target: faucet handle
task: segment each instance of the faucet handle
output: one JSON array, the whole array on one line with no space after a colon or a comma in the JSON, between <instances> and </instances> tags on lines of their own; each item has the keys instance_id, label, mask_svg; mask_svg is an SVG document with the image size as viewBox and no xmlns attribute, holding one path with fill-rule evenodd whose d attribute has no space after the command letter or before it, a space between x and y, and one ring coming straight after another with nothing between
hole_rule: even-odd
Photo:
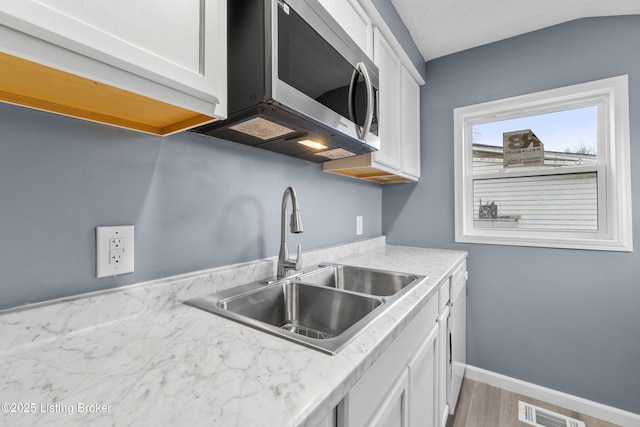
<instances>
[{"instance_id":1,"label":"faucet handle","mask_svg":"<svg viewBox=\"0 0 640 427\"><path fill-rule=\"evenodd\" d=\"M297 252L295 264L295 269L296 271L300 271L302 266L302 251L300 243L297 248Z\"/></svg>"},{"instance_id":2,"label":"faucet handle","mask_svg":"<svg viewBox=\"0 0 640 427\"><path fill-rule=\"evenodd\" d=\"M297 255L295 259L291 258L287 258L282 261L282 270L280 270L280 264L278 268L279 269L278 278L281 278L287 276L289 270L293 270L300 271L302 266L302 252L301 245L298 245L297 251Z\"/></svg>"}]
</instances>

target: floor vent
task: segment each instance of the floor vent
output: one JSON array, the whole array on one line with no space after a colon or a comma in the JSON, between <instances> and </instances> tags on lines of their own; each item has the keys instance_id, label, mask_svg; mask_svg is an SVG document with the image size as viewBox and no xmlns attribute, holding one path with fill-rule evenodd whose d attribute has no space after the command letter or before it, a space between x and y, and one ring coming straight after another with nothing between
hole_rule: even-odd
<instances>
[{"instance_id":1,"label":"floor vent","mask_svg":"<svg viewBox=\"0 0 640 427\"><path fill-rule=\"evenodd\" d=\"M581 421L523 402L519 400L518 405L519 416L518 420L530 425L540 427L586 427L585 423Z\"/></svg>"}]
</instances>

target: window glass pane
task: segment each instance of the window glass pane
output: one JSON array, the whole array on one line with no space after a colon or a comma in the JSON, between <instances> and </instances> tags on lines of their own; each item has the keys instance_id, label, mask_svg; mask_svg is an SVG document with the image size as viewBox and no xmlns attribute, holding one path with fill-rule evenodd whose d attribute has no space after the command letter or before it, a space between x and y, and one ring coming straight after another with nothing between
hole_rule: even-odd
<instances>
[{"instance_id":1,"label":"window glass pane","mask_svg":"<svg viewBox=\"0 0 640 427\"><path fill-rule=\"evenodd\" d=\"M597 172L575 174L547 175L511 178L477 179L473 180L474 208L474 228L506 228L552 230L598 230Z\"/></svg>"},{"instance_id":2,"label":"window glass pane","mask_svg":"<svg viewBox=\"0 0 640 427\"><path fill-rule=\"evenodd\" d=\"M473 171L478 172L501 169L505 168L503 148L504 133L522 131L524 135L529 129L541 143L544 150L544 160L542 160L542 150L539 150L540 159L538 163L531 162L530 166L565 166L597 164L597 106L587 107L500 121L485 123L472 126ZM507 143L513 150L522 147L529 151L535 144L535 139L531 138L534 143L527 143L525 139L518 139L520 136L511 137L515 139Z\"/></svg>"}]
</instances>

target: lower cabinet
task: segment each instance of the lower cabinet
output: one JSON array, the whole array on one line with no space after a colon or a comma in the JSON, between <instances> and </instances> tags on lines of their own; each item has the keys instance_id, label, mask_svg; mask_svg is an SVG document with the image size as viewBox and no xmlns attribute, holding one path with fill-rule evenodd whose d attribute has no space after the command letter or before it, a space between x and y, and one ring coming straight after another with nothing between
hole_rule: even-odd
<instances>
[{"instance_id":1,"label":"lower cabinet","mask_svg":"<svg viewBox=\"0 0 640 427\"><path fill-rule=\"evenodd\" d=\"M438 356L440 345L438 325L434 325L428 337L414 358L409 364L410 400L410 426L437 426L438 412L438 370L439 366L438 361Z\"/></svg>"},{"instance_id":2,"label":"lower cabinet","mask_svg":"<svg viewBox=\"0 0 640 427\"><path fill-rule=\"evenodd\" d=\"M450 414L454 413L464 376L466 367L466 285L468 274L464 263L454 271L450 278L450 309L451 311L449 325L449 341L450 361L448 369L449 378L448 383L447 398Z\"/></svg>"},{"instance_id":3,"label":"lower cabinet","mask_svg":"<svg viewBox=\"0 0 640 427\"><path fill-rule=\"evenodd\" d=\"M329 415L316 425L316 427L337 427L337 408L334 408Z\"/></svg>"},{"instance_id":4,"label":"lower cabinet","mask_svg":"<svg viewBox=\"0 0 640 427\"><path fill-rule=\"evenodd\" d=\"M368 425L372 427L408 427L410 425L410 416L408 410L409 406L408 401L410 393L409 373L409 369L405 367L400 376L389 392L386 398L379 407L377 411L372 418Z\"/></svg>"},{"instance_id":5,"label":"lower cabinet","mask_svg":"<svg viewBox=\"0 0 640 427\"><path fill-rule=\"evenodd\" d=\"M449 390L453 379L451 358L452 330L450 284L452 279L464 285L466 281L466 268L463 262L454 270L454 274L447 280L419 313L350 390L336 409L320 426L327 427L444 427L457 399L457 393L452 395ZM456 341L464 339L464 318L457 321L459 329ZM464 305L459 303L462 292L454 286L458 311L464 311ZM464 346L457 351L464 352ZM464 367L464 359L459 365Z\"/></svg>"},{"instance_id":6,"label":"lower cabinet","mask_svg":"<svg viewBox=\"0 0 640 427\"><path fill-rule=\"evenodd\" d=\"M436 422L433 426L445 427L447 422L450 410L448 403L448 388L451 380L450 363L449 357L451 348L449 339L450 335L450 309L447 302L441 309L438 319L438 338L439 342L438 349L438 382L437 391L438 395L437 400L437 411Z\"/></svg>"},{"instance_id":7,"label":"lower cabinet","mask_svg":"<svg viewBox=\"0 0 640 427\"><path fill-rule=\"evenodd\" d=\"M436 402L438 330L436 321L438 316L438 298L436 294L347 394L338 408L338 427L395 426L434 426Z\"/></svg>"}]
</instances>

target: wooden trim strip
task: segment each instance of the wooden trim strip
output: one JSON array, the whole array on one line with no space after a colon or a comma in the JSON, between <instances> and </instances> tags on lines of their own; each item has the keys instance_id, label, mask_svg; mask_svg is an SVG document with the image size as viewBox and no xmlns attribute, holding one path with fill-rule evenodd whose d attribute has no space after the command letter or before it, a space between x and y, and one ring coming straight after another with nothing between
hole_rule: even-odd
<instances>
[{"instance_id":1,"label":"wooden trim strip","mask_svg":"<svg viewBox=\"0 0 640 427\"><path fill-rule=\"evenodd\" d=\"M214 121L215 118L169 104L165 102L69 73L11 55L0 52L0 101L55 113L158 135L166 135Z\"/></svg>"}]
</instances>

